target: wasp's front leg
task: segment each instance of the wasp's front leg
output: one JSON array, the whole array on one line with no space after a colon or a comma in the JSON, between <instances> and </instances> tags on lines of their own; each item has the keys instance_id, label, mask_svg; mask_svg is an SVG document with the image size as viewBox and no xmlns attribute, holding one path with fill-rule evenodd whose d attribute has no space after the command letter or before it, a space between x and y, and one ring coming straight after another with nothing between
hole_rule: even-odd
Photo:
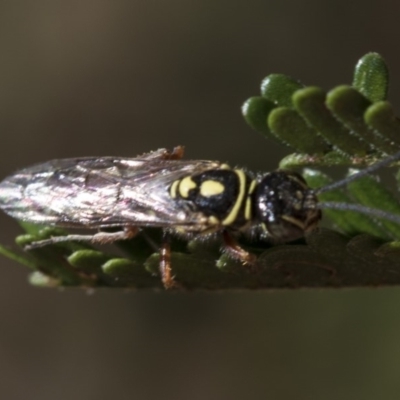
<instances>
[{"instance_id":1,"label":"wasp's front leg","mask_svg":"<svg viewBox=\"0 0 400 400\"><path fill-rule=\"evenodd\" d=\"M229 232L225 230L222 234L226 252L233 258L238 260L242 262L244 266L254 267L257 260L257 256L247 251L241 247L235 239L231 236Z\"/></svg>"}]
</instances>

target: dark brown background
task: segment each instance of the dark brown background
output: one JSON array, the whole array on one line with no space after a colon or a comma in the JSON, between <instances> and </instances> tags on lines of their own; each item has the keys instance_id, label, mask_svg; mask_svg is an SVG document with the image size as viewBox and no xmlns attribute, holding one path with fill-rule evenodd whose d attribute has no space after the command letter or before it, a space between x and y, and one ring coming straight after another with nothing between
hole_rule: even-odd
<instances>
[{"instance_id":1,"label":"dark brown background","mask_svg":"<svg viewBox=\"0 0 400 400\"><path fill-rule=\"evenodd\" d=\"M353 67L358 58L368 51L379 51L386 59L392 70L391 100L399 110L400 60L398 48L400 7L397 2L296 0L266 1L199 0L29 1L3 1L0 6L0 176L4 176L21 167L53 158L95 155L132 156L150 150L184 143L189 158L218 159L260 170L273 169L287 150L264 140L244 124L239 107L248 96L257 95L262 77L279 71L327 89L351 81ZM0 397L6 399L216 399L358 399L397 398L400 389L399 372L400 364L400 289L215 294L129 293L103 290L90 295L80 290L49 290L33 288L26 283L27 270L1 257L0 322ZM1 214L0 242L11 243L19 228L12 220Z\"/></svg>"}]
</instances>

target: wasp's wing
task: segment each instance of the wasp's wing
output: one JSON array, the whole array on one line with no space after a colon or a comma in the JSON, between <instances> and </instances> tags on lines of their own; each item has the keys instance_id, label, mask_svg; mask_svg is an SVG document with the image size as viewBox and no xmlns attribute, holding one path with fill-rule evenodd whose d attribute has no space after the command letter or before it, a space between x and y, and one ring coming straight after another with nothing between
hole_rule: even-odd
<instances>
[{"instance_id":1,"label":"wasp's wing","mask_svg":"<svg viewBox=\"0 0 400 400\"><path fill-rule=\"evenodd\" d=\"M89 158L56 160L24 169L5 179L0 185L0 208L15 218L33 223L82 228L87 228L118 226L146 226L165 227L199 225L205 219L201 214L190 209L188 204L180 203L170 197L169 188L173 181L184 176L221 166L219 162L205 161L169 160L150 157L128 159L106 157L102 158Z\"/></svg>"}]
</instances>

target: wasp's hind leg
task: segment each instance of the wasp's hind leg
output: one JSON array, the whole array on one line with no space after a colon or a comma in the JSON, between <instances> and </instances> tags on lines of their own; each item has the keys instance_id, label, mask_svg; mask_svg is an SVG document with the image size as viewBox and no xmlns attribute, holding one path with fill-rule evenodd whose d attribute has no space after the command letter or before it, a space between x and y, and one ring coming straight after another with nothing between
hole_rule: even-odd
<instances>
[{"instance_id":1,"label":"wasp's hind leg","mask_svg":"<svg viewBox=\"0 0 400 400\"><path fill-rule=\"evenodd\" d=\"M222 234L226 253L233 258L242 262L244 266L249 267L253 269L256 263L257 259L256 255L249 252L242 248L234 238L230 235L228 231L223 231Z\"/></svg>"},{"instance_id":2,"label":"wasp's hind leg","mask_svg":"<svg viewBox=\"0 0 400 400\"><path fill-rule=\"evenodd\" d=\"M62 236L55 236L48 239L33 242L23 248L28 251L34 249L40 248L48 245L69 242L74 241L83 242L87 242L95 244L105 244L112 243L119 240L125 240L130 239L136 236L140 229L136 227L126 227L125 229L120 231L114 232L99 232L92 235L85 235L73 234Z\"/></svg>"}]
</instances>

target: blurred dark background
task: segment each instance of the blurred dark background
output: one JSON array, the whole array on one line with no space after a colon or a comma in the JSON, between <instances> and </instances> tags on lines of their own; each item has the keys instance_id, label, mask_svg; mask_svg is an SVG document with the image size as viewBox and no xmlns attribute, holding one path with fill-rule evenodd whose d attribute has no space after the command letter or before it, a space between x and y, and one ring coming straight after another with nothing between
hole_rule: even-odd
<instances>
[{"instance_id":1,"label":"blurred dark background","mask_svg":"<svg viewBox=\"0 0 400 400\"><path fill-rule=\"evenodd\" d=\"M267 141L245 125L239 108L245 99L258 94L261 78L277 71L325 88L351 82L353 68L359 57L372 50L384 55L392 72L390 99L399 110L400 60L398 49L400 3L392 1L270 1L178 0L17 1L3 1L0 5L0 176L4 176L21 167L54 158L96 155L134 156L149 150L183 144L188 158L217 159L259 170L272 170L288 150ZM1 257L0 324L0 398L5 399L219 399L396 399L400 388L400 289L213 293L164 293L99 290L90 295L82 290L37 289L28 285L26 269ZM18 227L15 222L1 214L0 242L11 244Z\"/></svg>"}]
</instances>

